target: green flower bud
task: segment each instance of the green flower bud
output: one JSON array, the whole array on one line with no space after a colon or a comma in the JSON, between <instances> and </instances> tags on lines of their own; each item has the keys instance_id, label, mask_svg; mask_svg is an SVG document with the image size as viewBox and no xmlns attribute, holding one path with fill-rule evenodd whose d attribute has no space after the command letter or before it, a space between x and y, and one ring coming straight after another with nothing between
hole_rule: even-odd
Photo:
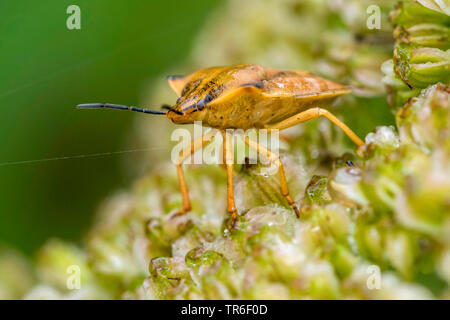
<instances>
[{"instance_id":1,"label":"green flower bud","mask_svg":"<svg viewBox=\"0 0 450 320\"><path fill-rule=\"evenodd\" d=\"M92 272L87 263L85 253L79 248L74 245L55 240L52 240L45 245L38 253L37 257L38 273L39 278L51 285L64 292L69 289L67 285L69 277L73 274L80 276L80 284L83 286L87 286L93 281L94 281Z\"/></svg>"},{"instance_id":2,"label":"green flower bud","mask_svg":"<svg viewBox=\"0 0 450 320\"><path fill-rule=\"evenodd\" d=\"M331 198L328 192L327 185L328 181L327 177L314 175L311 179L308 185L305 190L305 200L309 205L314 204L321 205L331 201Z\"/></svg>"},{"instance_id":3,"label":"green flower bud","mask_svg":"<svg viewBox=\"0 0 450 320\"><path fill-rule=\"evenodd\" d=\"M448 16L450 16L450 5L448 2L436 0L416 0L425 7L438 12L446 14Z\"/></svg>"},{"instance_id":4,"label":"green flower bud","mask_svg":"<svg viewBox=\"0 0 450 320\"><path fill-rule=\"evenodd\" d=\"M389 260L393 267L397 270L407 279L411 279L413 275L414 259L414 248L411 239L406 234L402 233L388 233L386 239L386 253Z\"/></svg>"},{"instance_id":5,"label":"green flower bud","mask_svg":"<svg viewBox=\"0 0 450 320\"><path fill-rule=\"evenodd\" d=\"M390 19L394 25L410 25L418 23L429 22L446 24L449 20L448 11L448 5L446 5L441 2L442 6L437 5L436 1L430 0L423 0L415 1L405 0L401 0L397 5L395 10L390 13Z\"/></svg>"},{"instance_id":6,"label":"green flower bud","mask_svg":"<svg viewBox=\"0 0 450 320\"><path fill-rule=\"evenodd\" d=\"M0 300L15 299L20 299L32 286L35 280L35 276L31 267L26 258L17 252L6 248L0 248Z\"/></svg>"},{"instance_id":7,"label":"green flower bud","mask_svg":"<svg viewBox=\"0 0 450 320\"><path fill-rule=\"evenodd\" d=\"M163 277L170 280L176 280L178 281L183 278L185 279L189 279L189 271L187 267L183 258L178 257L174 258L160 257L151 259L149 266L149 270L150 274L154 277Z\"/></svg>"},{"instance_id":8,"label":"green flower bud","mask_svg":"<svg viewBox=\"0 0 450 320\"><path fill-rule=\"evenodd\" d=\"M385 156L389 155L390 153L398 148L400 144L399 138L395 132L395 128L392 126L387 127L385 126L380 126L366 136L365 140L365 144L357 150L358 155L366 159L369 159L374 157Z\"/></svg>"},{"instance_id":9,"label":"green flower bud","mask_svg":"<svg viewBox=\"0 0 450 320\"><path fill-rule=\"evenodd\" d=\"M443 50L447 50L450 46L449 40L450 32L450 28L446 26L437 24L429 23L423 23L414 25L407 28L403 27L397 27L394 31L394 36L398 41L416 46L421 46L428 47L439 48Z\"/></svg>"},{"instance_id":10,"label":"green flower bud","mask_svg":"<svg viewBox=\"0 0 450 320\"><path fill-rule=\"evenodd\" d=\"M450 87L441 84L437 84L423 90L420 96L412 99L399 110L396 115L397 125L398 126L401 140L408 143L415 143L429 150L433 150L439 145L445 145L449 143L450 139Z\"/></svg>"},{"instance_id":11,"label":"green flower bud","mask_svg":"<svg viewBox=\"0 0 450 320\"><path fill-rule=\"evenodd\" d=\"M401 45L397 45L394 51L394 55L395 71L408 86L412 88L425 88L431 84L439 82L448 83L450 80L450 51L445 51L435 48L414 48L410 46Z\"/></svg>"}]
</instances>

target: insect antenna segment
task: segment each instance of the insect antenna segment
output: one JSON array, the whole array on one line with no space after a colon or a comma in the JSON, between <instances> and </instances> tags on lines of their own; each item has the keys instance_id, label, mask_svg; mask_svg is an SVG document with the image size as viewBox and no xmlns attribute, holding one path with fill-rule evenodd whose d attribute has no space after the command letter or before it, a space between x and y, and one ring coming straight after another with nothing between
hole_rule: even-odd
<instances>
[{"instance_id":1,"label":"insect antenna segment","mask_svg":"<svg viewBox=\"0 0 450 320\"><path fill-rule=\"evenodd\" d=\"M147 113L148 114L165 115L166 113L162 111L157 111L143 108L139 108L132 106L119 105L115 104L90 103L88 104L81 104L77 105L78 110L79 109L88 109L107 108L119 110L127 110L137 112Z\"/></svg>"}]
</instances>

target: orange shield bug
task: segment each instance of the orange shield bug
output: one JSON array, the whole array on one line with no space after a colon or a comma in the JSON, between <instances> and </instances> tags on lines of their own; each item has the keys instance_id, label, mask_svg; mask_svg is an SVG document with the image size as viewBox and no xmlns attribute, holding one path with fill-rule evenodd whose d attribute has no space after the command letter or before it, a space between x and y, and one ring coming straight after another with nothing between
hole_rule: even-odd
<instances>
[{"instance_id":1,"label":"orange shield bug","mask_svg":"<svg viewBox=\"0 0 450 320\"><path fill-rule=\"evenodd\" d=\"M174 106L163 105L166 112L112 104L80 104L77 108L108 108L166 115L175 124L189 124L200 120L204 126L220 129L223 136L223 153L227 174L227 209L231 216L231 226L234 227L238 217L234 200L233 177L233 154L231 140L225 129L284 129L305 121L323 116L339 126L357 146L365 144L353 131L326 109L336 97L350 92L349 88L311 74L305 71L272 69L252 64L242 64L233 66L204 68L186 76L168 76L168 82L179 98ZM210 141L210 136L205 135L180 152L177 167L179 182L183 200L183 208L176 214L181 215L191 211L191 206L182 166L184 160ZM282 194L299 218L299 210L290 196L282 163L278 155L245 136L245 143L259 154L268 158L277 165Z\"/></svg>"}]
</instances>

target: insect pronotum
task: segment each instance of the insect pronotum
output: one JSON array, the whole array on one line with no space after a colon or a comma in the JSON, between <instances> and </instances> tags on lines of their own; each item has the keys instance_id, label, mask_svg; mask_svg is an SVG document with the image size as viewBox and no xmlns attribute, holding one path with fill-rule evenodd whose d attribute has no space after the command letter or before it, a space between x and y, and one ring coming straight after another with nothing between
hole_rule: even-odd
<instances>
[{"instance_id":1,"label":"insect pronotum","mask_svg":"<svg viewBox=\"0 0 450 320\"><path fill-rule=\"evenodd\" d=\"M223 153L227 174L227 209L231 217L231 227L234 228L238 218L233 189L233 152L231 148L231 139L225 129L276 129L281 130L309 120L323 116L327 118L339 127L357 146L365 144L352 130L326 109L336 97L350 92L349 88L311 74L305 71L272 69L252 64L243 64L230 66L205 68L186 76L168 76L168 82L179 98L174 106L163 105L164 112L112 104L79 104L77 108L108 108L141 112L151 114L165 115L175 124L191 124L195 121L202 121L203 125L221 130L223 137ZM182 167L183 160L211 141L207 133L197 141L192 142L190 146L181 151L176 165L182 197L182 209L175 214L184 215L192 209ZM245 136L245 143L259 154L267 157L277 165L282 194L299 218L301 214L290 195L282 163L279 156Z\"/></svg>"}]
</instances>

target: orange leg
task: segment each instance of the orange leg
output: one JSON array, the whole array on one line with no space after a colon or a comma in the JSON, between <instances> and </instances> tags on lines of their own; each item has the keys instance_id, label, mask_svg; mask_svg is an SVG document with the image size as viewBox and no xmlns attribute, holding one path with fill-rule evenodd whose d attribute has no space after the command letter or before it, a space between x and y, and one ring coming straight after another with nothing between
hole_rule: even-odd
<instances>
[{"instance_id":1,"label":"orange leg","mask_svg":"<svg viewBox=\"0 0 450 320\"><path fill-rule=\"evenodd\" d=\"M177 215L181 215L185 214L191 210L191 205L188 190L183 171L182 163L188 156L192 155L200 148L211 142L212 133L208 133L203 136L192 142L191 145L185 148L180 152L179 157L176 164L180 188L182 195L182 209L175 214Z\"/></svg>"},{"instance_id":2,"label":"orange leg","mask_svg":"<svg viewBox=\"0 0 450 320\"><path fill-rule=\"evenodd\" d=\"M289 118L270 126L266 126L267 129L276 129L281 130L295 125L299 123L303 122L323 116L327 118L343 130L346 135L358 146L364 145L364 142L347 126L340 120L327 110L321 108L315 107L317 108L312 108L299 113Z\"/></svg>"},{"instance_id":3,"label":"orange leg","mask_svg":"<svg viewBox=\"0 0 450 320\"><path fill-rule=\"evenodd\" d=\"M270 150L254 141L250 140L248 136L245 137L245 142L249 147L253 149L259 154L276 164L278 168L279 177L280 181L281 193L283 195L298 217L300 217L300 213L296 205L290 196L286 179L283 166L279 156Z\"/></svg>"},{"instance_id":4,"label":"orange leg","mask_svg":"<svg viewBox=\"0 0 450 320\"><path fill-rule=\"evenodd\" d=\"M223 144L223 159L226 167L227 175L227 211L231 216L230 227L234 229L238 219L237 210L235 204L234 198L233 175L234 151L232 147L232 135L222 130Z\"/></svg>"}]
</instances>

